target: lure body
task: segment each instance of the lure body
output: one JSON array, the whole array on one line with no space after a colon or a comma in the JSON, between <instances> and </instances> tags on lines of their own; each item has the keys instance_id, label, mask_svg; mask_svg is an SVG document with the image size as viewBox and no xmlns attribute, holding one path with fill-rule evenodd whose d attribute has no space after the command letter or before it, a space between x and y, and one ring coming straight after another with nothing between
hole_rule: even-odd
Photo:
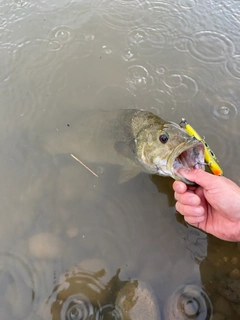
<instances>
[{"instance_id":1,"label":"lure body","mask_svg":"<svg viewBox=\"0 0 240 320\"><path fill-rule=\"evenodd\" d=\"M182 118L181 123L180 121L180 126L184 128L190 135L195 137L197 140L201 141L204 145L205 150L204 151L204 159L212 172L213 172L214 175L223 175L223 171L220 166L217 158L210 148L209 146L203 138L197 133L195 129L193 129L191 125L188 124L185 118Z\"/></svg>"}]
</instances>

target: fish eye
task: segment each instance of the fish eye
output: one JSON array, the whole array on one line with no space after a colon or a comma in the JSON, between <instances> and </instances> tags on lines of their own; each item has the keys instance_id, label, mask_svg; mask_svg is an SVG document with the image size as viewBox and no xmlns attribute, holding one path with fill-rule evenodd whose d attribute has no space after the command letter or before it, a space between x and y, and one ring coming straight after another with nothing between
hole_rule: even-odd
<instances>
[{"instance_id":1,"label":"fish eye","mask_svg":"<svg viewBox=\"0 0 240 320\"><path fill-rule=\"evenodd\" d=\"M168 136L165 134L163 134L159 136L159 141L164 144L168 141Z\"/></svg>"}]
</instances>

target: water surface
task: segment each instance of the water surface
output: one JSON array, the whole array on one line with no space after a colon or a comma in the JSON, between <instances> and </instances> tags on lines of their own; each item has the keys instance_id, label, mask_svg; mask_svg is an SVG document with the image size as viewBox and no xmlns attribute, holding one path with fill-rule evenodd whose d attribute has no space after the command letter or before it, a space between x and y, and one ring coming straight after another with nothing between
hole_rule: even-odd
<instances>
[{"instance_id":1,"label":"water surface","mask_svg":"<svg viewBox=\"0 0 240 320\"><path fill-rule=\"evenodd\" d=\"M176 312L182 312L181 319L236 319L240 317L239 304L219 290L220 280L227 277L238 279L240 260L238 245L218 240L186 225L175 209L171 179L142 174L122 185L117 183L117 168L96 161L91 167L100 177L95 177L71 157L68 152L57 154L46 149L45 142L59 133L64 134L84 109L140 108L151 111L167 119L178 122L184 117L203 135L218 157L226 176L240 184L239 166L240 68L240 7L237 1L216 1L178 0L174 1L140 0L47 1L1 0L0 5L0 129L1 135L0 180L1 190L0 213L1 218L0 267L0 319L68 319L146 319L146 313L152 319L174 319ZM76 143L73 154L80 152ZM141 303L135 305L136 296Z\"/></svg>"}]
</instances>

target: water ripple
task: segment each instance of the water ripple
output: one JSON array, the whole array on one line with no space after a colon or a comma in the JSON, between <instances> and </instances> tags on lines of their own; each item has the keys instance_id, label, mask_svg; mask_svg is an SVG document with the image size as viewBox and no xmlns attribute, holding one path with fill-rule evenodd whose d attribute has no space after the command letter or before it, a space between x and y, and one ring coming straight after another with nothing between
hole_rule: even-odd
<instances>
[{"instance_id":1,"label":"water ripple","mask_svg":"<svg viewBox=\"0 0 240 320\"><path fill-rule=\"evenodd\" d=\"M169 32L173 33L172 30L173 29L179 32L179 29L181 34L186 30L186 31L189 30L189 26L187 20L185 19L181 16L176 14L177 15L169 15L161 17L161 19L157 22L159 23L161 21L162 22L166 24L168 26Z\"/></svg>"},{"instance_id":2,"label":"water ripple","mask_svg":"<svg viewBox=\"0 0 240 320\"><path fill-rule=\"evenodd\" d=\"M226 63L226 68L227 70L234 78L239 79L240 79L240 55L232 55L234 56L230 57Z\"/></svg>"},{"instance_id":3,"label":"water ripple","mask_svg":"<svg viewBox=\"0 0 240 320\"><path fill-rule=\"evenodd\" d=\"M72 267L64 274L60 277L59 284L54 288L52 293L46 302L42 312L45 319L62 320L98 320L111 319L115 320L128 319L145 319L149 316L150 319L160 319L160 313L156 298L151 288L146 284L137 280L128 281L119 279L120 269L117 270L114 276L109 276L104 268L93 271L83 268L82 262Z\"/></svg>"},{"instance_id":4,"label":"water ripple","mask_svg":"<svg viewBox=\"0 0 240 320\"><path fill-rule=\"evenodd\" d=\"M166 48L171 42L171 30L167 25L159 23L157 27L157 28L148 27L134 28L128 33L128 46L133 47L141 54L144 55L149 55L158 54L160 49Z\"/></svg>"},{"instance_id":5,"label":"water ripple","mask_svg":"<svg viewBox=\"0 0 240 320\"><path fill-rule=\"evenodd\" d=\"M94 309L90 301L86 296L80 294L76 294L67 298L64 302L61 309L60 318L62 320L84 320L93 319L94 315Z\"/></svg>"},{"instance_id":6,"label":"water ripple","mask_svg":"<svg viewBox=\"0 0 240 320\"><path fill-rule=\"evenodd\" d=\"M191 40L191 38L185 37L181 37L177 38L174 42L174 47L178 50L184 52L188 52L188 44Z\"/></svg>"},{"instance_id":7,"label":"water ripple","mask_svg":"<svg viewBox=\"0 0 240 320\"><path fill-rule=\"evenodd\" d=\"M174 36L174 34L173 30L179 32L180 30L181 34L185 29L186 31L189 29L187 19L184 18L182 13L178 6L172 2L156 1L152 1L149 4L148 12L151 14L147 15L146 14L145 21L146 25L153 25L157 27L158 27L159 24L164 24L168 29L169 35Z\"/></svg>"},{"instance_id":8,"label":"water ripple","mask_svg":"<svg viewBox=\"0 0 240 320\"><path fill-rule=\"evenodd\" d=\"M166 320L176 319L183 320L191 319L198 320L212 320L213 308L211 302L207 294L202 288L195 285L188 285L180 288L176 291L173 294L170 298L167 305L166 312Z\"/></svg>"},{"instance_id":9,"label":"water ripple","mask_svg":"<svg viewBox=\"0 0 240 320\"><path fill-rule=\"evenodd\" d=\"M131 1L121 0L115 0L111 1L107 0L97 0L95 6L98 11L100 15L107 25L115 29L126 29L135 26L137 22L141 20L144 15L144 8L141 3L136 6L136 1L132 0Z\"/></svg>"},{"instance_id":10,"label":"water ripple","mask_svg":"<svg viewBox=\"0 0 240 320\"><path fill-rule=\"evenodd\" d=\"M29 5L29 1L23 0L13 0L14 3L20 7L24 7L28 5Z\"/></svg>"},{"instance_id":11,"label":"water ripple","mask_svg":"<svg viewBox=\"0 0 240 320\"><path fill-rule=\"evenodd\" d=\"M31 10L28 10L31 8L31 4L30 1L22 0L2 0L0 4L1 12L6 18L7 16L7 22L15 22L21 20L22 20L28 16L31 15Z\"/></svg>"},{"instance_id":12,"label":"water ripple","mask_svg":"<svg viewBox=\"0 0 240 320\"><path fill-rule=\"evenodd\" d=\"M6 27L8 27L8 25L3 25L5 26L0 26L0 45L1 45L0 49L3 48L9 47L13 47L11 40L11 35L12 31ZM4 58L3 54L1 58Z\"/></svg>"},{"instance_id":13,"label":"water ripple","mask_svg":"<svg viewBox=\"0 0 240 320\"><path fill-rule=\"evenodd\" d=\"M239 36L240 16L240 5L238 1L224 1L223 3L219 3L219 4L221 7L221 14L220 19L221 19L220 23L222 23L223 20L225 22L223 23L227 25L226 29L232 33L230 34L232 34L236 35L239 40Z\"/></svg>"},{"instance_id":14,"label":"water ripple","mask_svg":"<svg viewBox=\"0 0 240 320\"><path fill-rule=\"evenodd\" d=\"M102 48L102 53L104 53L108 55L114 54L115 53L115 49L112 47L107 45L103 45Z\"/></svg>"},{"instance_id":15,"label":"water ripple","mask_svg":"<svg viewBox=\"0 0 240 320\"><path fill-rule=\"evenodd\" d=\"M148 110L160 116L160 117L167 118L172 114L174 113L177 107L177 105L174 100L173 96L168 92L160 89L152 89L143 94L139 95L140 100L137 108L141 108L145 110Z\"/></svg>"},{"instance_id":16,"label":"water ripple","mask_svg":"<svg viewBox=\"0 0 240 320\"><path fill-rule=\"evenodd\" d=\"M188 42L188 49L190 54L195 58L201 61L209 63L219 63L225 61L227 58L232 56L235 51L235 46L231 39L225 35L221 33L213 31L200 31L191 36L193 40Z\"/></svg>"},{"instance_id":17,"label":"water ripple","mask_svg":"<svg viewBox=\"0 0 240 320\"><path fill-rule=\"evenodd\" d=\"M122 314L121 309L116 306L114 305L116 304L106 304L105 306L101 306L99 312L99 320L109 319L112 320L120 320L124 319Z\"/></svg>"},{"instance_id":18,"label":"water ripple","mask_svg":"<svg viewBox=\"0 0 240 320\"><path fill-rule=\"evenodd\" d=\"M0 48L0 58L1 56L0 63L0 70L1 68L0 77L0 82L1 80L0 88L3 87L8 86L8 84L6 84L11 76L14 68L13 67L13 53L14 51L13 46L9 45L1 45ZM1 40L0 42L1 44Z\"/></svg>"},{"instance_id":19,"label":"water ripple","mask_svg":"<svg viewBox=\"0 0 240 320\"><path fill-rule=\"evenodd\" d=\"M240 5L238 1L224 1L226 2L222 3L222 8L229 12L231 15L231 17L234 21L234 17L235 19L237 18L239 23L240 13Z\"/></svg>"},{"instance_id":20,"label":"water ripple","mask_svg":"<svg viewBox=\"0 0 240 320\"><path fill-rule=\"evenodd\" d=\"M45 11L43 12L55 11L60 9L69 7L74 1L72 0L53 0L49 2L48 0L40 0L42 1L35 0L31 0L31 5L35 7L36 10ZM20 1L27 1L25 0L17 0Z\"/></svg>"},{"instance_id":21,"label":"water ripple","mask_svg":"<svg viewBox=\"0 0 240 320\"><path fill-rule=\"evenodd\" d=\"M22 319L26 319L32 308L34 303L35 289L36 282L35 276L30 267L25 260L17 256L13 255L9 253L4 253L0 255L0 272L1 310L8 314L9 318L18 320Z\"/></svg>"},{"instance_id":22,"label":"water ripple","mask_svg":"<svg viewBox=\"0 0 240 320\"><path fill-rule=\"evenodd\" d=\"M4 15L1 14L0 17L0 27L2 28L6 26L7 22L6 16L5 18ZM0 30L2 31L2 29ZM2 32L1 33L2 36Z\"/></svg>"},{"instance_id":23,"label":"water ripple","mask_svg":"<svg viewBox=\"0 0 240 320\"><path fill-rule=\"evenodd\" d=\"M138 59L139 58L139 54L138 51L131 48L126 48L121 51L121 56L123 60L127 62L132 61L134 61Z\"/></svg>"},{"instance_id":24,"label":"water ripple","mask_svg":"<svg viewBox=\"0 0 240 320\"><path fill-rule=\"evenodd\" d=\"M19 66L23 66L24 64L24 68L28 70L32 68L34 69L37 68L45 67L49 64L54 60L56 56L56 52L53 50L51 50L51 42L45 39L31 39L33 40L28 40L18 45L17 49L14 52L14 59L15 63Z\"/></svg>"},{"instance_id":25,"label":"water ripple","mask_svg":"<svg viewBox=\"0 0 240 320\"><path fill-rule=\"evenodd\" d=\"M230 120L236 118L238 113L238 109L236 105L229 101L221 100L219 100L218 103L214 104L213 109L213 115L215 119L222 120L226 120L224 121Z\"/></svg>"},{"instance_id":26,"label":"water ripple","mask_svg":"<svg viewBox=\"0 0 240 320\"><path fill-rule=\"evenodd\" d=\"M60 25L62 26L55 27L55 28L51 30L50 34L50 38L51 38L58 41L59 43L63 44L67 43L72 40L74 39L74 30L68 26Z\"/></svg>"},{"instance_id":27,"label":"water ripple","mask_svg":"<svg viewBox=\"0 0 240 320\"><path fill-rule=\"evenodd\" d=\"M103 290L104 286L101 282L101 278L104 274L104 271L96 273L87 272L83 270L77 266L75 266L68 270L66 274L62 275L59 281L59 283L54 289L52 295L48 298L44 312L46 317L55 320L59 319L64 320L78 320L95 319L96 313L95 309L92 304L98 304L99 300L99 293Z\"/></svg>"},{"instance_id":28,"label":"water ripple","mask_svg":"<svg viewBox=\"0 0 240 320\"><path fill-rule=\"evenodd\" d=\"M81 58L85 58L89 56L91 54L93 50L93 46L95 38L93 34L81 33L77 36L66 40L66 46L62 46L61 49L61 56L64 57L64 60L77 58L77 59ZM59 42L63 44L63 41L59 40L61 41ZM75 41L71 41L69 40L74 40Z\"/></svg>"},{"instance_id":29,"label":"water ripple","mask_svg":"<svg viewBox=\"0 0 240 320\"><path fill-rule=\"evenodd\" d=\"M197 0L179 0L178 2L179 6L183 9L188 9L188 10L192 9L196 6L197 2Z\"/></svg>"},{"instance_id":30,"label":"water ripple","mask_svg":"<svg viewBox=\"0 0 240 320\"><path fill-rule=\"evenodd\" d=\"M178 14L179 12L178 8L177 7L173 2L162 1L160 0L161 1L156 0L158 1L153 1L149 2L149 9L152 13L156 13L158 16L167 16L173 14Z\"/></svg>"},{"instance_id":31,"label":"water ripple","mask_svg":"<svg viewBox=\"0 0 240 320\"><path fill-rule=\"evenodd\" d=\"M172 95L173 99L173 100L183 102L187 101L191 99L195 96L198 91L198 85L195 79L193 79L190 75L186 74L184 74L184 71L180 70L167 70L167 68L163 68L161 69L160 69L162 73L159 78L160 82L162 80L165 86L166 86L166 90ZM158 72L159 74L159 70L158 68Z\"/></svg>"},{"instance_id":32,"label":"water ripple","mask_svg":"<svg viewBox=\"0 0 240 320\"><path fill-rule=\"evenodd\" d=\"M213 94L210 89L209 92L205 91L206 92L199 92L194 102L193 110L195 117L198 113L199 119L202 118L204 123L204 119L211 118L217 120L220 126L226 121L226 125L230 126L230 123L234 123L237 119L239 114L238 107L235 102L231 101L231 99L223 98L226 96L217 94ZM232 87L232 96L234 99L234 90ZM206 106L203 109L203 103ZM222 90L225 90L224 86Z\"/></svg>"},{"instance_id":33,"label":"water ripple","mask_svg":"<svg viewBox=\"0 0 240 320\"><path fill-rule=\"evenodd\" d=\"M92 272L93 271L84 270L80 264L73 267L60 277L59 284L54 288L53 292L47 301L44 309L45 317L55 320L100 320L108 318L119 320L122 319L118 310L114 307L115 295L113 286L119 283L118 273L105 284L103 280L106 274L106 270L102 269Z\"/></svg>"},{"instance_id":34,"label":"water ripple","mask_svg":"<svg viewBox=\"0 0 240 320\"><path fill-rule=\"evenodd\" d=\"M226 2L222 3L223 7L227 9L228 10L233 13L234 12L236 12L240 17L240 4L239 2L234 0L235 1L224 1Z\"/></svg>"},{"instance_id":35,"label":"water ripple","mask_svg":"<svg viewBox=\"0 0 240 320\"><path fill-rule=\"evenodd\" d=\"M126 80L127 84L128 85L130 90L135 90L133 91L140 90L149 90L152 86L154 81L152 76L150 76L148 70L144 67L140 65L133 65L128 68L128 72Z\"/></svg>"}]
</instances>

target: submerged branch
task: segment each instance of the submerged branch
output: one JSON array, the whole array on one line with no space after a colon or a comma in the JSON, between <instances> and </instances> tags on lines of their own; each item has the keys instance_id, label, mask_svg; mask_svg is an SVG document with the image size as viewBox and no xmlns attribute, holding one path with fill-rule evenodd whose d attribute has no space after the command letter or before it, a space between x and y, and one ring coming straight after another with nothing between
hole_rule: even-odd
<instances>
[{"instance_id":1,"label":"submerged branch","mask_svg":"<svg viewBox=\"0 0 240 320\"><path fill-rule=\"evenodd\" d=\"M70 154L71 156L83 166L95 176L97 177L99 176L95 173L88 167L75 156L72 154Z\"/></svg>"}]
</instances>

